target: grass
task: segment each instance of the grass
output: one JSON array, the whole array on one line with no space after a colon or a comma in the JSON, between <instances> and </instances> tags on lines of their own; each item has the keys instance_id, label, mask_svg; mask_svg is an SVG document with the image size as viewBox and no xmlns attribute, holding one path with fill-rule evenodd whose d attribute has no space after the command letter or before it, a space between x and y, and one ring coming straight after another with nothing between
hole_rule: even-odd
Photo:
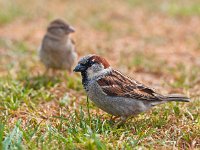
<instances>
[{"instance_id":1,"label":"grass","mask_svg":"<svg viewBox=\"0 0 200 150\"><path fill-rule=\"evenodd\" d=\"M200 149L200 143L200 89L199 45L199 25L197 1L181 2L177 0L172 2L144 1L131 0L125 1L107 1L95 2L91 0L83 1L56 1L46 2L43 8L44 2L38 1L28 2L21 0L7 2L0 0L4 7L0 11L0 89L0 149L122 149ZM45 31L46 26L51 19L57 17L66 19L77 29L77 33L72 36L76 42L77 50L80 57L89 53L96 53L106 57L114 68L154 87L164 93L182 93L191 97L191 103L181 103L173 102L158 106L147 112L137 116L118 128L114 127L114 121L110 120L111 116L97 108L87 97L81 84L81 76L74 73L70 74L64 71L53 76L43 74L46 68L38 61L37 50Z\"/></svg>"},{"instance_id":2,"label":"grass","mask_svg":"<svg viewBox=\"0 0 200 150\"><path fill-rule=\"evenodd\" d=\"M0 3L2 7L2 9L0 11L0 24L6 24L12 21L18 17L23 15L23 11L22 10L17 4L18 3L10 2L5 2L1 0Z\"/></svg>"},{"instance_id":3,"label":"grass","mask_svg":"<svg viewBox=\"0 0 200 150\"><path fill-rule=\"evenodd\" d=\"M188 126L192 126L193 122L197 121L198 116L193 116L194 114L192 112L192 119L187 113L183 114L176 111L176 117L170 116L174 112L170 112L171 108L177 109L177 105L169 105L169 108L165 106L166 107L164 112L161 111L161 109L153 112L151 118L145 115L140 116L135 122L130 122L122 127L117 129L112 127L112 124L106 120L102 120L102 116L97 115L93 114L89 119L87 114L82 107L80 109L73 112L67 117L62 116L62 114L59 116L54 116L48 119L49 123L45 124L43 121L39 122L33 119L29 120L22 128L19 121L15 124L12 130L8 132L3 142L3 146L9 145L14 148L15 147L31 148L36 149L39 147L43 149L50 147L54 149L58 148L63 149L70 147L72 148L89 149L108 149L123 148L130 149L134 147L136 148L143 147L154 148L155 145L166 146L173 145L177 138L181 138L182 141L187 142L191 142L192 137L193 138L200 133L198 133L199 128L193 129L188 133ZM164 130L166 135L162 138L158 139L160 130ZM184 129L176 125L179 124L185 125ZM183 122L179 118L188 119ZM150 141L147 146L146 144L142 142ZM19 143L22 137L24 143ZM111 144L114 140L117 144ZM168 122L172 119L174 120L170 123ZM158 112L161 116L162 113L162 117L158 116ZM170 125L173 121L173 126Z\"/></svg>"},{"instance_id":4,"label":"grass","mask_svg":"<svg viewBox=\"0 0 200 150\"><path fill-rule=\"evenodd\" d=\"M132 0L128 0L128 2L129 6L135 8L133 7L141 6L141 5L147 9L153 12L158 12L171 15L174 16L183 16L181 17L188 16L199 16L200 14L199 0L195 0L191 3L187 1L176 0L158 1L153 0L149 1L149 3L146 1Z\"/></svg>"},{"instance_id":5,"label":"grass","mask_svg":"<svg viewBox=\"0 0 200 150\"><path fill-rule=\"evenodd\" d=\"M167 6L167 10L169 14L176 16L190 16L195 15L199 16L200 14L200 6L198 1L195 1L197 2L193 4L181 3L173 3L173 2Z\"/></svg>"}]
</instances>

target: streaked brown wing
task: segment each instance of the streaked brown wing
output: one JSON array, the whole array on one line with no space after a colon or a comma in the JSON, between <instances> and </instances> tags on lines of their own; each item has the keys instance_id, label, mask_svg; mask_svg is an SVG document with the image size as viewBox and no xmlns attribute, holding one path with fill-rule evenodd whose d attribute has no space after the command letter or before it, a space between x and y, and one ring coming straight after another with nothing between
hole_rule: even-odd
<instances>
[{"instance_id":1,"label":"streaked brown wing","mask_svg":"<svg viewBox=\"0 0 200 150\"><path fill-rule=\"evenodd\" d=\"M123 76L120 72L113 70L112 73L102 78L97 81L100 86L101 86L103 91L106 95L113 96L125 97L129 98L133 98L141 100L148 100L157 101L162 100L162 96L158 94L153 90L134 80L129 77L125 76Z\"/></svg>"}]
</instances>

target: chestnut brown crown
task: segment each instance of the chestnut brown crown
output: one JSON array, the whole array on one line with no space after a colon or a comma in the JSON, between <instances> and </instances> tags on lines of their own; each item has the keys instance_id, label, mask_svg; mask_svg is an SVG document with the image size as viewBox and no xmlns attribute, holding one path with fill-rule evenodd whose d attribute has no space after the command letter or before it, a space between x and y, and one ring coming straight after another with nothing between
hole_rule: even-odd
<instances>
[{"instance_id":1,"label":"chestnut brown crown","mask_svg":"<svg viewBox=\"0 0 200 150\"><path fill-rule=\"evenodd\" d=\"M105 69L110 67L110 65L106 59L97 55L91 55L91 54L86 56L82 58L81 58L74 70L76 72L83 72L85 71L92 66L103 66L102 70L103 69Z\"/></svg>"}]
</instances>

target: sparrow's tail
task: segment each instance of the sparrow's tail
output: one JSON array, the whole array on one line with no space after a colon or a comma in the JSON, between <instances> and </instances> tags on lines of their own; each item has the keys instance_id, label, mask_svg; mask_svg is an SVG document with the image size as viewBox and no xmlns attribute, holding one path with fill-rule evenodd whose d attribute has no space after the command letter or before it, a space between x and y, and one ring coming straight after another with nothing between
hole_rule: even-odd
<instances>
[{"instance_id":1,"label":"sparrow's tail","mask_svg":"<svg viewBox=\"0 0 200 150\"><path fill-rule=\"evenodd\" d=\"M171 95L162 96L159 101L152 101L151 104L153 106L157 106L155 105L161 104L172 101L187 102L191 101L190 100L189 98L179 94L169 94Z\"/></svg>"},{"instance_id":2,"label":"sparrow's tail","mask_svg":"<svg viewBox=\"0 0 200 150\"><path fill-rule=\"evenodd\" d=\"M171 94L166 96L165 97L165 101L177 101L184 102L188 102L191 100L189 98L179 94Z\"/></svg>"}]
</instances>

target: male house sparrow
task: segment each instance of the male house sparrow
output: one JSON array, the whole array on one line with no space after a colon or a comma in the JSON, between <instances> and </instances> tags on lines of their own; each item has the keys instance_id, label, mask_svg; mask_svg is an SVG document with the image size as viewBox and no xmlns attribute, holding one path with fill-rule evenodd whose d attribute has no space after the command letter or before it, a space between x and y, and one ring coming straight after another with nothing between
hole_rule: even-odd
<instances>
[{"instance_id":1,"label":"male house sparrow","mask_svg":"<svg viewBox=\"0 0 200 150\"><path fill-rule=\"evenodd\" d=\"M169 95L165 96L160 94L156 92L152 89L146 86L127 76L122 74L118 71L112 68L107 61L103 58L99 56L95 55L89 55L82 58L78 63L74 70L76 72L81 72L82 78L82 83L84 87L89 98L101 109L114 116L121 117L121 120L124 121L129 117L133 116L146 111L152 107L156 105L172 101L177 101L188 102L191 100L188 98L180 95L174 94Z\"/></svg>"},{"instance_id":2,"label":"male house sparrow","mask_svg":"<svg viewBox=\"0 0 200 150\"><path fill-rule=\"evenodd\" d=\"M69 34L75 32L75 30L70 26L62 20L58 19L52 21L48 27L47 30L47 32L43 38L43 40L39 51L39 55L41 62L45 65L47 70L51 68L53 69L66 70L71 71L72 66L75 62L77 58L77 54L75 50L75 46L73 41L69 38Z\"/></svg>"}]
</instances>

